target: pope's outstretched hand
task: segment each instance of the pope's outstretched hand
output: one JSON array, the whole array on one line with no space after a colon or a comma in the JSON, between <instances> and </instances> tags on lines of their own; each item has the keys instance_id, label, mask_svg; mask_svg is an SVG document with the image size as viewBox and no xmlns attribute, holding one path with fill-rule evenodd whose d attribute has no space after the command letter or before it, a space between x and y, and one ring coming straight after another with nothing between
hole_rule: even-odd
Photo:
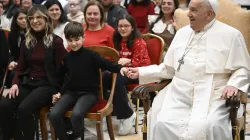
<instances>
[{"instance_id":1,"label":"pope's outstretched hand","mask_svg":"<svg viewBox=\"0 0 250 140\"><path fill-rule=\"evenodd\" d=\"M127 68L127 72L126 76L131 79L135 79L139 78L139 72L138 68Z\"/></svg>"}]
</instances>

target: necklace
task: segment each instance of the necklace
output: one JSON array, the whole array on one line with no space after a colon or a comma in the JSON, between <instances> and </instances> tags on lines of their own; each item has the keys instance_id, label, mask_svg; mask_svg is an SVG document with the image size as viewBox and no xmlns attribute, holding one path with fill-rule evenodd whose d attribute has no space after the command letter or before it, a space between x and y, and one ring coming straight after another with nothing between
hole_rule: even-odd
<instances>
[{"instance_id":1,"label":"necklace","mask_svg":"<svg viewBox=\"0 0 250 140\"><path fill-rule=\"evenodd\" d=\"M181 67L181 65L185 64L184 63L184 59L186 55L193 47L194 46L199 42L200 42L202 38L207 32L214 24L216 20L215 20L211 26L199 37L198 41L197 41L188 49L189 44L191 43L193 39L192 37L192 40L190 40L192 35L193 35L194 32L193 31L188 40L188 42L186 46L185 50L181 58L181 59L178 60L179 65L178 66L177 71L179 71Z\"/></svg>"}]
</instances>

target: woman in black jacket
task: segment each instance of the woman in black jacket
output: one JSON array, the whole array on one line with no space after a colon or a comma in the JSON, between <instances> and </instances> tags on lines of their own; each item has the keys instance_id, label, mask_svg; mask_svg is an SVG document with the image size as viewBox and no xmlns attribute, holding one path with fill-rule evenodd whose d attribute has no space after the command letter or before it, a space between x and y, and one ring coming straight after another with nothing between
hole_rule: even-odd
<instances>
[{"instance_id":1,"label":"woman in black jacket","mask_svg":"<svg viewBox=\"0 0 250 140\"><path fill-rule=\"evenodd\" d=\"M15 68L17 67L17 63L20 53L20 47L25 38L26 28L26 22L27 10L25 9L18 9L16 13L14 14L13 19L11 25L11 30L9 34L8 41L10 48L11 55L9 61L9 65L8 67L10 71L8 77L6 81L6 85L9 89L11 87L11 83L15 73Z\"/></svg>"}]
</instances>

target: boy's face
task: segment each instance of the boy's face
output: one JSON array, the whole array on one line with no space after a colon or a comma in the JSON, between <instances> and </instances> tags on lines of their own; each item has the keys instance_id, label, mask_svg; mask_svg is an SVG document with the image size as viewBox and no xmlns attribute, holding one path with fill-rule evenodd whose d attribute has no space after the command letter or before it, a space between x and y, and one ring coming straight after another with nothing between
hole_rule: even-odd
<instances>
[{"instance_id":1,"label":"boy's face","mask_svg":"<svg viewBox=\"0 0 250 140\"><path fill-rule=\"evenodd\" d=\"M68 39L67 38L68 48L69 46L72 51L76 51L80 49L82 47L83 41L84 40L83 37L73 37Z\"/></svg>"}]
</instances>

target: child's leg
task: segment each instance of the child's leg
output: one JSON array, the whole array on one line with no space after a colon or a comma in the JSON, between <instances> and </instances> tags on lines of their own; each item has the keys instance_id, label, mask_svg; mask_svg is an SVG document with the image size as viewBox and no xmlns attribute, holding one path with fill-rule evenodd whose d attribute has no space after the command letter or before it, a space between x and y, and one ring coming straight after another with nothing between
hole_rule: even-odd
<instances>
[{"instance_id":1,"label":"child's leg","mask_svg":"<svg viewBox=\"0 0 250 140\"><path fill-rule=\"evenodd\" d=\"M64 94L61 98L55 105L52 110L50 114L49 113L49 118L54 128L57 138L59 138L59 140L68 140L68 138L65 127L63 122L63 118L66 111L67 112L70 107L73 107L77 100L77 98L74 94L70 94L70 93L68 94Z\"/></svg>"},{"instance_id":2,"label":"child's leg","mask_svg":"<svg viewBox=\"0 0 250 140\"><path fill-rule=\"evenodd\" d=\"M79 97L77 103L75 105L73 110L71 119L73 128L73 132L75 137L80 137L80 135L83 139L84 135L84 117L89 111L93 105L95 105L98 99L99 98L95 95L97 94L89 93L87 94L85 94Z\"/></svg>"}]
</instances>

